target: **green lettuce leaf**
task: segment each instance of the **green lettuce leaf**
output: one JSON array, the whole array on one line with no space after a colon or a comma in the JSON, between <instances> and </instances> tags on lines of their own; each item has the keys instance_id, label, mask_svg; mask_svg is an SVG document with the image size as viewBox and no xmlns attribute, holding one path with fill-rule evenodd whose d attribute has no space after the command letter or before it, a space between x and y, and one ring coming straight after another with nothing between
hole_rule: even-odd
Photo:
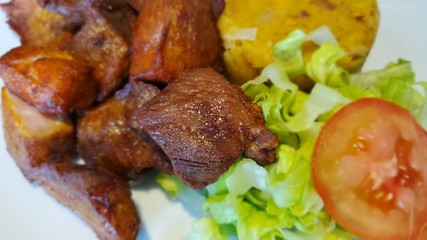
<instances>
[{"instance_id":1,"label":"green lettuce leaf","mask_svg":"<svg viewBox=\"0 0 427 240\"><path fill-rule=\"evenodd\" d=\"M416 113L416 118L417 120L421 125L427 132L427 100L424 100L424 102L420 108ZM418 85L422 87L424 91L424 96L427 97L427 82L419 82Z\"/></svg>"},{"instance_id":2,"label":"green lettuce leaf","mask_svg":"<svg viewBox=\"0 0 427 240\"><path fill-rule=\"evenodd\" d=\"M208 217L204 217L204 218L199 219L193 223L192 228L193 226L193 230L191 233L189 237L190 240L207 239L214 240L226 240L227 238L221 234L220 229L218 225L212 218Z\"/></svg>"},{"instance_id":3,"label":"green lettuce leaf","mask_svg":"<svg viewBox=\"0 0 427 240\"><path fill-rule=\"evenodd\" d=\"M324 84L329 86L334 87L345 85L348 83L348 77L349 73L342 68L337 65L337 61L345 55L345 52L339 47L333 44L327 43L322 44L318 50L314 52L311 58L308 62L306 68L306 72L309 77L316 82Z\"/></svg>"},{"instance_id":4,"label":"green lettuce leaf","mask_svg":"<svg viewBox=\"0 0 427 240\"><path fill-rule=\"evenodd\" d=\"M350 82L349 86L358 87L365 91L370 91L373 96L385 99L403 107L415 114L423 105L425 101L424 97L416 88L415 75L412 70L411 63L405 60L400 59L396 62L391 62L383 69L354 74L350 75ZM359 96L354 96L357 98L367 97L363 94Z\"/></svg>"},{"instance_id":5,"label":"green lettuce leaf","mask_svg":"<svg viewBox=\"0 0 427 240\"><path fill-rule=\"evenodd\" d=\"M366 97L376 97L386 99L410 110L422 126L427 130L427 82L417 83L409 61L401 60L389 64L382 69L354 74L350 74L336 63L345 53L336 43L327 28L324 27L308 35L298 29L274 46L275 60L266 66L258 77L242 86L246 94L262 109L267 128L278 135L280 144L276 151L278 161L268 166L259 166L253 160L246 158L237 159L234 165L214 183L199 191L192 190L186 186L176 177L159 174L158 181L165 190L178 199L185 199L194 205L195 201L200 203L208 217L201 218L194 223L191 239L233 239L304 240L308 239L343 240L357 239L354 235L339 227L324 208L322 200L314 188L311 177L311 161L313 149L322 125L339 109L354 100ZM310 94L300 91L291 79L304 74L308 76L316 83ZM314 41L322 45L313 53L311 58L305 63L302 57L301 46L304 41Z\"/></svg>"}]
</instances>

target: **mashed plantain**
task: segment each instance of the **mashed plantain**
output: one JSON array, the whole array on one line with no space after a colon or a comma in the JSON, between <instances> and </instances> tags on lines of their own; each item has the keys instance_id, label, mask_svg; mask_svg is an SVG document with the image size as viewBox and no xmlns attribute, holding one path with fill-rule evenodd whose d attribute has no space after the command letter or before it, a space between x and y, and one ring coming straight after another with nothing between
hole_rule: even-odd
<instances>
[{"instance_id":1,"label":"mashed plantain","mask_svg":"<svg viewBox=\"0 0 427 240\"><path fill-rule=\"evenodd\" d=\"M359 1L345 0L226 0L226 6L219 19L218 24L225 47L224 59L227 70L234 81L241 84L257 76L261 68L273 61L273 53L272 49L275 43L282 39L295 29L300 29L308 33L325 24L332 30L340 45L348 54L338 63L347 70L351 72L359 69L365 60L374 41L379 23L379 11L375 0L363 0ZM317 47L314 43L303 45L304 57L308 58Z\"/></svg>"}]
</instances>

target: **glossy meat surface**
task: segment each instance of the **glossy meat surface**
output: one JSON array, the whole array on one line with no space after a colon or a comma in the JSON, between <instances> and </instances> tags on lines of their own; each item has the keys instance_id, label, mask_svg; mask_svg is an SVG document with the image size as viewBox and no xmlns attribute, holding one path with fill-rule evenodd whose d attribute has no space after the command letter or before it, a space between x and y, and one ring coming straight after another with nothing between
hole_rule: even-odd
<instances>
[{"instance_id":1,"label":"glossy meat surface","mask_svg":"<svg viewBox=\"0 0 427 240\"><path fill-rule=\"evenodd\" d=\"M142 10L143 7L146 0L127 0L127 1L134 9L138 11L138 12Z\"/></svg>"},{"instance_id":2,"label":"glossy meat surface","mask_svg":"<svg viewBox=\"0 0 427 240\"><path fill-rule=\"evenodd\" d=\"M178 77L182 71L199 67L206 67L214 65L218 59L220 53L221 45L219 34L216 28L214 20L211 13L209 0L145 0L136 23L133 37L132 52L130 74L131 80L140 80L167 83Z\"/></svg>"},{"instance_id":3,"label":"glossy meat surface","mask_svg":"<svg viewBox=\"0 0 427 240\"><path fill-rule=\"evenodd\" d=\"M159 91L156 87L140 82L133 86L129 84L114 97L110 99L88 112L79 122L77 130L78 144L78 150L81 156L87 164L103 166L114 171L129 181L138 181L143 175L144 170L155 167L165 172L172 172L172 168L170 164L157 148L155 144L151 144L150 140L141 136L128 126L126 112L134 108L137 104L141 105L156 95Z\"/></svg>"},{"instance_id":4,"label":"glossy meat surface","mask_svg":"<svg viewBox=\"0 0 427 240\"><path fill-rule=\"evenodd\" d=\"M93 73L92 68L77 60L69 53L51 48L28 46L22 46L13 49L0 58L0 76L4 79L6 87L12 92L35 107L40 111L47 114L60 114L65 113L71 110L82 109L90 106L94 101L97 95L98 90L98 86L97 82L93 80Z\"/></svg>"},{"instance_id":5,"label":"glossy meat surface","mask_svg":"<svg viewBox=\"0 0 427 240\"><path fill-rule=\"evenodd\" d=\"M44 162L55 162L68 161L72 159L74 154L74 130L73 125L70 119L66 117L58 117L46 116L42 114L36 109L8 91L4 86L2 89L2 115L4 134L7 149L25 177L31 182L35 180L33 168L37 167Z\"/></svg>"},{"instance_id":6,"label":"glossy meat surface","mask_svg":"<svg viewBox=\"0 0 427 240\"><path fill-rule=\"evenodd\" d=\"M39 3L47 9L63 16L71 23L77 23L81 26L71 39L63 44L62 48L68 51L79 59L85 61L95 69L94 73L96 78L100 85L100 93L97 100L104 100L110 95L121 85L128 74L129 69L130 45L132 33L136 18L136 12L125 0L80 0L66 1L40 0Z\"/></svg>"},{"instance_id":7,"label":"glossy meat surface","mask_svg":"<svg viewBox=\"0 0 427 240\"><path fill-rule=\"evenodd\" d=\"M213 14L214 19L217 19L221 13L225 6L225 0L210 0L211 7L210 5L212 16ZM144 6L144 5L147 0L127 0L130 5L136 10L139 12L141 11Z\"/></svg>"},{"instance_id":8,"label":"glossy meat surface","mask_svg":"<svg viewBox=\"0 0 427 240\"><path fill-rule=\"evenodd\" d=\"M56 41L64 35L71 34L78 26L68 20L59 14L56 14L44 9L38 5L37 0L13 0L0 6L6 13L8 17L8 24L14 29L20 37L22 45L42 46L46 46Z\"/></svg>"},{"instance_id":9,"label":"glossy meat surface","mask_svg":"<svg viewBox=\"0 0 427 240\"><path fill-rule=\"evenodd\" d=\"M225 6L225 0L211 0L211 11L214 18L217 19L219 17L223 10Z\"/></svg>"},{"instance_id":10,"label":"glossy meat surface","mask_svg":"<svg viewBox=\"0 0 427 240\"><path fill-rule=\"evenodd\" d=\"M83 218L93 229L100 240L135 240L137 236L140 226L140 220L137 211L131 198L131 194L129 186L123 180L113 173L100 167L78 165L70 163L50 164L43 163L36 171L38 175L37 183L48 191L58 202L70 208Z\"/></svg>"},{"instance_id":11,"label":"glossy meat surface","mask_svg":"<svg viewBox=\"0 0 427 240\"><path fill-rule=\"evenodd\" d=\"M226 171L236 160L241 154L253 158L261 164L268 164L275 160L275 148L278 144L277 136L268 131L265 126L261 109L256 105L252 103L239 87L231 84L220 74L210 69L198 69L187 73L170 84L154 98L143 105L135 108L132 117L132 125L140 131L145 132L157 143L171 160L175 174L182 178L185 183L195 188L200 188L216 181L220 175Z\"/></svg>"}]
</instances>

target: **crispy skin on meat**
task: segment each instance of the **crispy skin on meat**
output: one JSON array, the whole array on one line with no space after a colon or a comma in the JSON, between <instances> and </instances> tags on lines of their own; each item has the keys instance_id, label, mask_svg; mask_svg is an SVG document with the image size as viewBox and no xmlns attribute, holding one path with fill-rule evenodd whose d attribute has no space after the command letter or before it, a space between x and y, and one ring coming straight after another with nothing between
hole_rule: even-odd
<instances>
[{"instance_id":1,"label":"crispy skin on meat","mask_svg":"<svg viewBox=\"0 0 427 240\"><path fill-rule=\"evenodd\" d=\"M220 38L210 11L210 0L145 0L144 5L138 17L135 27L133 39L130 75L132 81L137 80L151 81L165 83L177 78L182 71L199 67L207 67L215 64L219 56L221 48Z\"/></svg>"},{"instance_id":2,"label":"crispy skin on meat","mask_svg":"<svg viewBox=\"0 0 427 240\"><path fill-rule=\"evenodd\" d=\"M90 224L100 240L135 240L139 231L140 221L137 211L131 198L131 194L129 186L120 178L112 172L96 166L89 166L66 163L48 164L44 163L36 170L38 174L37 182L45 189L59 202L70 208L81 216L86 222Z\"/></svg>"},{"instance_id":3,"label":"crispy skin on meat","mask_svg":"<svg viewBox=\"0 0 427 240\"><path fill-rule=\"evenodd\" d=\"M241 154L255 159L258 163L265 164L275 161L275 148L278 144L277 136L268 131L265 126L261 109L256 105L252 103L239 87L231 84L220 74L210 69L197 69L182 75L182 77L174 81L155 97L143 105L135 108L132 117L132 126L142 132L146 132L162 149L171 160L175 174L182 178L185 183L195 188L200 188L216 181L236 160Z\"/></svg>"},{"instance_id":4,"label":"crispy skin on meat","mask_svg":"<svg viewBox=\"0 0 427 240\"><path fill-rule=\"evenodd\" d=\"M74 130L73 125L70 119L66 117L54 117L42 115L39 111L8 91L4 86L2 89L2 114L4 134L8 151L17 164L24 176L31 182L35 180L33 168L37 167L43 162L59 162L72 160L74 153Z\"/></svg>"},{"instance_id":5,"label":"crispy skin on meat","mask_svg":"<svg viewBox=\"0 0 427 240\"><path fill-rule=\"evenodd\" d=\"M4 80L6 86L10 91L35 107L44 114L63 114L70 110L81 109L88 107L93 103L97 95L98 90L98 86L97 82L93 80L93 73L92 68L82 63L66 52L49 48L30 46L22 46L13 49L0 58L0 74Z\"/></svg>"},{"instance_id":6,"label":"crispy skin on meat","mask_svg":"<svg viewBox=\"0 0 427 240\"><path fill-rule=\"evenodd\" d=\"M44 9L38 5L37 0L12 0L11 2L3 4L1 6L8 16L8 23L14 31L16 31L20 37L22 45L42 46L46 46L61 39L75 31L79 27L77 23L72 22L60 15L56 14Z\"/></svg>"},{"instance_id":7,"label":"crispy skin on meat","mask_svg":"<svg viewBox=\"0 0 427 240\"><path fill-rule=\"evenodd\" d=\"M217 19L221 13L225 6L225 0L211 0L211 12L215 20L216 19ZM144 5L147 0L127 0L130 5L136 10L139 12L141 11L144 6Z\"/></svg>"},{"instance_id":8,"label":"crispy skin on meat","mask_svg":"<svg viewBox=\"0 0 427 240\"><path fill-rule=\"evenodd\" d=\"M95 69L94 75L100 84L100 93L97 100L103 100L119 87L127 76L129 68L130 48L131 38L136 17L136 13L130 5L125 0L74 0L70 1L60 0L39 0L39 3L47 9L62 15L71 22L79 22L82 26L80 30L62 47L78 58L84 60Z\"/></svg>"},{"instance_id":9,"label":"crispy skin on meat","mask_svg":"<svg viewBox=\"0 0 427 240\"><path fill-rule=\"evenodd\" d=\"M113 170L121 176L130 181L138 181L143 175L143 171L149 168L155 167L164 172L172 173L172 167L155 144L150 144L149 140L141 136L128 126L128 122L125 113L137 105L141 105L156 95L159 91L156 87L140 82L133 86L129 84L114 97L108 100L87 113L79 122L77 130L78 144L78 151L87 164L101 166Z\"/></svg>"},{"instance_id":10,"label":"crispy skin on meat","mask_svg":"<svg viewBox=\"0 0 427 240\"><path fill-rule=\"evenodd\" d=\"M143 7L146 0L127 0L127 1L133 8L139 12L141 11Z\"/></svg>"},{"instance_id":11,"label":"crispy skin on meat","mask_svg":"<svg viewBox=\"0 0 427 240\"><path fill-rule=\"evenodd\" d=\"M225 6L225 0L211 0L211 11L214 18L217 19L219 17L223 10Z\"/></svg>"}]
</instances>

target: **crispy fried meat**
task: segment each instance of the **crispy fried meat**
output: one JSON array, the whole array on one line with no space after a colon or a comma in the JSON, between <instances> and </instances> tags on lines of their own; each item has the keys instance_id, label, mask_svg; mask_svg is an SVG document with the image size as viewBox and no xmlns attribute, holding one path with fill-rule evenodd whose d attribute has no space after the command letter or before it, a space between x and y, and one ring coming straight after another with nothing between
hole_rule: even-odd
<instances>
[{"instance_id":1,"label":"crispy fried meat","mask_svg":"<svg viewBox=\"0 0 427 240\"><path fill-rule=\"evenodd\" d=\"M126 112L133 108L137 105L141 105L156 95L160 91L155 87L138 81L134 87L130 83L122 90L117 92L116 96L108 100L87 113L79 122L77 130L78 144L78 150L81 156L87 164L103 166L114 171L125 178L131 181L137 181L143 176L142 173L149 168L155 167L164 172L172 173L172 166L162 154L155 143L150 143L150 139L141 136L128 126L127 122Z\"/></svg>"},{"instance_id":2,"label":"crispy fried meat","mask_svg":"<svg viewBox=\"0 0 427 240\"><path fill-rule=\"evenodd\" d=\"M137 11L140 12L142 9L146 0L127 0L130 5Z\"/></svg>"},{"instance_id":3,"label":"crispy fried meat","mask_svg":"<svg viewBox=\"0 0 427 240\"><path fill-rule=\"evenodd\" d=\"M130 73L131 80L140 80L167 83L178 77L182 71L199 67L206 67L214 65L218 59L221 48L220 38L210 11L210 1L206 0L145 0L137 20L135 27L133 39Z\"/></svg>"},{"instance_id":4,"label":"crispy fried meat","mask_svg":"<svg viewBox=\"0 0 427 240\"><path fill-rule=\"evenodd\" d=\"M20 37L22 45L41 46L47 46L67 36L69 36L79 28L79 24L76 22L70 21L64 17L44 9L38 5L37 0L11 0L13 1L1 5L1 7L6 13L8 17L8 23L14 31L16 31Z\"/></svg>"},{"instance_id":5,"label":"crispy fried meat","mask_svg":"<svg viewBox=\"0 0 427 240\"><path fill-rule=\"evenodd\" d=\"M93 80L93 73L92 68L80 62L67 52L43 47L27 46L22 46L13 49L0 58L0 75L4 80L6 86L10 91L35 107L44 114L62 114L72 110L83 109L90 106L94 101L97 95L98 90L98 86L97 82Z\"/></svg>"},{"instance_id":6,"label":"crispy fried meat","mask_svg":"<svg viewBox=\"0 0 427 240\"><path fill-rule=\"evenodd\" d=\"M90 224L100 240L132 240L136 239L140 225L140 220L136 209L131 197L131 192L129 186L120 178L112 172L97 166L88 166L69 163L61 163L51 164L43 163L40 168L33 170L38 173L37 183L45 189L59 202L70 208L82 217L86 222Z\"/></svg>"},{"instance_id":7,"label":"crispy fried meat","mask_svg":"<svg viewBox=\"0 0 427 240\"><path fill-rule=\"evenodd\" d=\"M217 19L220 15L225 7L225 0L211 0L211 11L214 18Z\"/></svg>"},{"instance_id":8,"label":"crispy fried meat","mask_svg":"<svg viewBox=\"0 0 427 240\"><path fill-rule=\"evenodd\" d=\"M3 126L7 149L25 177L31 182L35 180L33 169L38 166L43 162L52 162L71 161L74 155L74 129L70 118L62 116L53 117L41 114L38 110L11 93L4 86L2 89L2 112Z\"/></svg>"},{"instance_id":9,"label":"crispy fried meat","mask_svg":"<svg viewBox=\"0 0 427 240\"><path fill-rule=\"evenodd\" d=\"M70 1L60 0L39 0L40 5L47 9L63 16L69 21L74 23L77 22L82 27L61 47L78 58L86 62L95 69L94 73L96 78L100 84L100 93L97 100L104 100L115 90L121 85L128 74L131 38L136 18L136 13L132 7L125 1L117 0L74 0Z\"/></svg>"},{"instance_id":10,"label":"crispy fried meat","mask_svg":"<svg viewBox=\"0 0 427 240\"><path fill-rule=\"evenodd\" d=\"M170 84L154 98L142 105L135 108L132 117L132 126L144 133L148 134L162 149L172 163L174 172L186 183L195 188L200 188L216 181L235 161L241 154L252 158L262 164L272 163L275 159L275 148L278 144L277 136L273 134L266 129L261 109L250 101L240 88L231 84L220 74L210 69L198 69L185 74Z\"/></svg>"}]
</instances>

